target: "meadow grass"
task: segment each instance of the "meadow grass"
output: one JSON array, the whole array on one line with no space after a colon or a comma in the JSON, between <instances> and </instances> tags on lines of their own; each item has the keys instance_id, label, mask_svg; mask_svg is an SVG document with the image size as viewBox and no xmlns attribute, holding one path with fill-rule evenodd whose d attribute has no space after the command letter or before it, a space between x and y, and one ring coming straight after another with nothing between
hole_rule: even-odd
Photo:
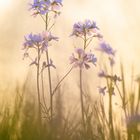
<instances>
[{"instance_id":1,"label":"meadow grass","mask_svg":"<svg viewBox=\"0 0 140 140\"><path fill-rule=\"evenodd\" d=\"M85 92L83 87L84 94L89 96L84 103L84 130L83 127L83 122L81 118L79 113L73 114L75 113L70 113L67 115L64 108L65 104L63 101L62 93L66 93L65 89L59 88L55 97L54 104L54 109L53 120L50 115L43 106L41 107L42 115L41 121L42 123L41 127L38 118L38 107L36 103L36 99L33 94L30 93L30 91L26 90L26 85L22 90L17 87L15 90L16 95L14 100L14 104L13 108L10 108L9 105L1 105L0 128L0 140L140 140L140 110L139 106L140 98L140 83L139 78L136 82L132 83L135 84L133 91L127 90L126 85L125 76L123 70L123 66L121 66L121 76L122 78L121 85L118 86L116 94L120 95L120 108L116 111L120 114L118 118L115 117L115 113L114 106L111 104L112 111L110 113L110 102L108 107L106 107L105 103L106 101L101 94L99 98L92 100L90 96L91 93ZM29 94L32 99L31 101L29 98ZM113 122L113 129L111 125L111 124Z\"/></svg>"}]
</instances>

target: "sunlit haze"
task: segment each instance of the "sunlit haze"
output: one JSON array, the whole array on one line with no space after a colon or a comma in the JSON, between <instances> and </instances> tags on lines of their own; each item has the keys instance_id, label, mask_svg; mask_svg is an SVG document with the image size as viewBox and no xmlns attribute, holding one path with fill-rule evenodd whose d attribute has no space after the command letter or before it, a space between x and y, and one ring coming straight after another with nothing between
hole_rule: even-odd
<instances>
[{"instance_id":1,"label":"sunlit haze","mask_svg":"<svg viewBox=\"0 0 140 140\"><path fill-rule=\"evenodd\" d=\"M60 37L60 42L57 43L57 47L52 49L56 63L59 62L60 65L69 65L68 57L73 49L76 42L74 43L73 39L68 36L71 34L72 26L75 22L80 21L87 19L95 20L100 29L104 35L104 37L110 44L113 48L117 50L117 58L118 64L120 59L123 61L126 66L126 70L129 72L131 69L132 65L134 65L136 71L136 75L138 75L140 66L139 62L140 56L140 41L139 43L140 29L139 27L140 23L140 10L139 6L140 4L139 0L127 1L127 2L120 0L64 0L63 5L61 16L57 18L57 23L54 28L54 33ZM44 23L40 17L35 18L31 16L31 12L28 10L30 1L26 0L25 1L9 0L0 0L0 17L1 15L0 24L0 45L1 49L0 54L0 71L1 79L4 80L0 84L3 89L4 82L9 82L14 79L18 81L22 81L22 78L25 77L28 70L28 62L22 60L23 51L21 50L23 41L25 35L31 32L39 32L44 30ZM57 67L60 73L66 70L68 68L63 67L64 69ZM59 54L64 52L64 55L59 56Z\"/></svg>"}]
</instances>

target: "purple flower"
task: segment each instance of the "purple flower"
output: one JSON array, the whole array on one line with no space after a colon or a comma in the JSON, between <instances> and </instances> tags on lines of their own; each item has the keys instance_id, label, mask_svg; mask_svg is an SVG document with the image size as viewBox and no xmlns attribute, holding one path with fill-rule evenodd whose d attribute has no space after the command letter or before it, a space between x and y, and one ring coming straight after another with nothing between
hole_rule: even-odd
<instances>
[{"instance_id":1,"label":"purple flower","mask_svg":"<svg viewBox=\"0 0 140 140\"><path fill-rule=\"evenodd\" d=\"M25 38L25 42L23 44L25 50L26 48L26 50L30 48L35 48L39 47L43 53L43 51L47 51L48 45L49 47L49 42L53 41L51 40L58 41L58 37L53 36L50 32L44 31L46 32L44 32L37 34L32 34L32 33L26 36Z\"/></svg>"},{"instance_id":2,"label":"purple flower","mask_svg":"<svg viewBox=\"0 0 140 140\"><path fill-rule=\"evenodd\" d=\"M106 86L104 87L98 87L99 91L99 93L105 95L106 90Z\"/></svg>"},{"instance_id":3,"label":"purple flower","mask_svg":"<svg viewBox=\"0 0 140 140\"><path fill-rule=\"evenodd\" d=\"M49 0L45 1L44 0L38 1L40 0L34 0L33 4L30 4L31 8L29 9L34 11L33 15L35 16L39 14L44 15L48 13L49 11L50 1Z\"/></svg>"},{"instance_id":4,"label":"purple flower","mask_svg":"<svg viewBox=\"0 0 140 140\"><path fill-rule=\"evenodd\" d=\"M45 41L52 41L53 40L58 41L58 37L52 35L51 32L44 31L43 33L42 31L42 36Z\"/></svg>"},{"instance_id":5,"label":"purple flower","mask_svg":"<svg viewBox=\"0 0 140 140\"><path fill-rule=\"evenodd\" d=\"M113 51L113 49L109 44L104 41L101 41L99 45L99 48L96 48L96 50L100 51L109 55L113 55L114 56L116 52L114 49Z\"/></svg>"},{"instance_id":6,"label":"purple flower","mask_svg":"<svg viewBox=\"0 0 140 140\"><path fill-rule=\"evenodd\" d=\"M47 51L49 45L49 41L50 42L54 40L54 41L58 41L58 37L52 35L51 32L43 31L45 32L42 32L43 41L41 50L43 51L41 52L46 51Z\"/></svg>"},{"instance_id":7,"label":"purple flower","mask_svg":"<svg viewBox=\"0 0 140 140\"><path fill-rule=\"evenodd\" d=\"M48 13L49 12L54 12L55 14L59 14L60 12L59 13L60 8L62 5L62 0L39 0L41 1L37 0L34 0L33 4L30 4L31 6L30 10L33 10L34 11L33 15L35 16L39 14L44 15Z\"/></svg>"},{"instance_id":8,"label":"purple flower","mask_svg":"<svg viewBox=\"0 0 140 140\"><path fill-rule=\"evenodd\" d=\"M88 20L83 21L85 22L79 22L74 24L73 27L73 31L71 35L74 36L81 37L86 35L89 36L95 35L93 36L97 35L97 30L100 29L96 26L96 22Z\"/></svg>"},{"instance_id":9,"label":"purple flower","mask_svg":"<svg viewBox=\"0 0 140 140\"><path fill-rule=\"evenodd\" d=\"M37 45L39 47L42 43L43 39L41 35L42 34L34 34L30 33L30 34L24 37L25 41L23 44L25 50L26 49L31 48L35 48Z\"/></svg>"},{"instance_id":10,"label":"purple flower","mask_svg":"<svg viewBox=\"0 0 140 140\"><path fill-rule=\"evenodd\" d=\"M75 49L75 51L77 55L77 57L75 57L74 52L70 58L70 63L73 64L74 67L78 67L83 68L85 67L87 69L91 68L90 67L89 63L91 63L95 65L96 65L97 58L96 60L95 56L91 53L86 53L85 50L81 49L82 48L79 48Z\"/></svg>"}]
</instances>

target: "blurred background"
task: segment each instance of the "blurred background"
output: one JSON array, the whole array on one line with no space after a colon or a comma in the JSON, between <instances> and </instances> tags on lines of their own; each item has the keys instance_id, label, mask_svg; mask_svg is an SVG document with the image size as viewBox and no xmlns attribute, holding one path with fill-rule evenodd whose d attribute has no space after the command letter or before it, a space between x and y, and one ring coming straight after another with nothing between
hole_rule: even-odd
<instances>
[{"instance_id":1,"label":"blurred background","mask_svg":"<svg viewBox=\"0 0 140 140\"><path fill-rule=\"evenodd\" d=\"M110 43L113 48L117 50L117 60L118 64L121 60L125 66L126 73L130 73L133 64L135 71L135 76L139 75L139 70L140 66L139 62L140 56L140 44L139 40L140 34L140 27L139 29L140 21L140 7L139 9L140 1L138 0L100 0L64 0L63 3L62 13L58 18L55 26L53 30L55 35L59 36L60 40L52 49L52 57L57 67L57 72L61 75L67 71L69 67L69 57L73 51L74 45L78 46L75 40L69 37L71 33L73 24L78 21L82 21L88 19L95 20L100 29L103 34L106 41ZM31 12L28 10L30 1L28 0L21 1L13 0L0 0L0 87L1 93L6 90L11 90L18 82L22 85L25 79L29 69L29 62L25 60L22 60L23 56L22 46L24 39L24 35L28 34L32 32L35 33L42 32L45 26L43 22L39 16L35 18L31 16ZM94 84L94 77L93 82Z\"/></svg>"}]
</instances>

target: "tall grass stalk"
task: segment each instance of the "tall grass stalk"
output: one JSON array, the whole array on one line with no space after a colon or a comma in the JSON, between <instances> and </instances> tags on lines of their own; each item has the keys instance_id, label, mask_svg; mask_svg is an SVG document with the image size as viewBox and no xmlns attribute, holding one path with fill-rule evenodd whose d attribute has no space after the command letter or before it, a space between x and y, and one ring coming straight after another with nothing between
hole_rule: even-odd
<instances>
[{"instance_id":1,"label":"tall grass stalk","mask_svg":"<svg viewBox=\"0 0 140 140\"><path fill-rule=\"evenodd\" d=\"M126 106L127 102L126 97L126 88L125 83L124 70L122 63L121 64L121 70L122 84L122 96L123 94L122 99L122 104L125 115L125 118L127 118L127 110Z\"/></svg>"},{"instance_id":2,"label":"tall grass stalk","mask_svg":"<svg viewBox=\"0 0 140 140\"><path fill-rule=\"evenodd\" d=\"M114 90L113 92L113 87L112 83L113 84L111 79L109 84L108 78L107 80L107 84L109 92L109 96L108 94L109 98L109 126L110 134L110 138L113 140L115 140L114 130L113 119L113 115L112 102L112 97Z\"/></svg>"}]
</instances>

